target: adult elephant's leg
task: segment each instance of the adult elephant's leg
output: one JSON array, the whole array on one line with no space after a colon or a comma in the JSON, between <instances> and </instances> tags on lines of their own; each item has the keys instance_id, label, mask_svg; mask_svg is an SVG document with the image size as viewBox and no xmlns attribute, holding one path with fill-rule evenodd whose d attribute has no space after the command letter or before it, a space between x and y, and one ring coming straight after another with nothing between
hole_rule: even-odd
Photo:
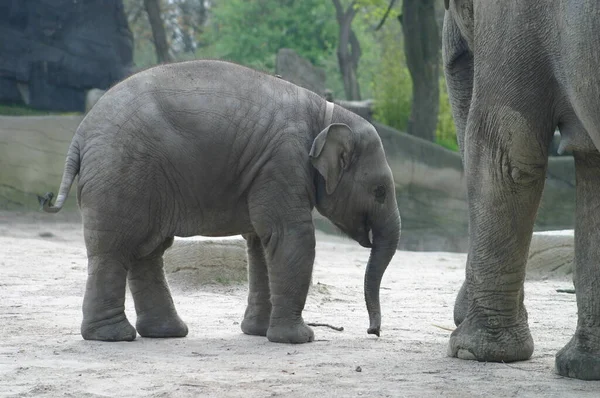
<instances>
[{"instance_id":1,"label":"adult elephant's leg","mask_svg":"<svg viewBox=\"0 0 600 398\"><path fill-rule=\"evenodd\" d=\"M256 234L248 234L244 236L247 243L248 265L248 279L249 283L248 302L241 328L245 334L266 336L269 325L271 313L271 308L269 282L269 278L265 256L261 241Z\"/></svg>"},{"instance_id":2,"label":"adult elephant's leg","mask_svg":"<svg viewBox=\"0 0 600 398\"><path fill-rule=\"evenodd\" d=\"M173 244L173 238L168 238L152 253L146 257L133 262L128 273L128 280L135 306L137 316L136 327L139 334L144 337L164 338L169 337L183 337L187 335L188 329L186 325L177 314L164 272L163 265L163 252Z\"/></svg>"},{"instance_id":3,"label":"adult elephant's leg","mask_svg":"<svg viewBox=\"0 0 600 398\"><path fill-rule=\"evenodd\" d=\"M463 322L466 317L468 310L469 303L468 298L467 283L468 282L464 281L460 289L455 301L453 314L454 316L454 322L457 327Z\"/></svg>"},{"instance_id":4,"label":"adult elephant's leg","mask_svg":"<svg viewBox=\"0 0 600 398\"><path fill-rule=\"evenodd\" d=\"M575 260L574 281L576 293L578 312L578 320L576 332L570 341L556 356L556 369L558 373L564 376L590 380L600 380L600 214L598 210L600 205L600 153L591 154L575 153L577 213L575 231Z\"/></svg>"},{"instance_id":5,"label":"adult elephant's leg","mask_svg":"<svg viewBox=\"0 0 600 398\"><path fill-rule=\"evenodd\" d=\"M459 28L450 12L446 12L443 25L442 48L445 75L453 117L456 127L457 140L461 156L464 162L465 143L464 145L465 133L472 97L474 73L473 54L469 48L467 41L462 35ZM467 285L464 281L457 296L454 307L454 321L457 326L465 319L468 308L468 298Z\"/></svg>"},{"instance_id":6,"label":"adult elephant's leg","mask_svg":"<svg viewBox=\"0 0 600 398\"><path fill-rule=\"evenodd\" d=\"M481 361L513 361L528 359L533 351L533 343L527 321L527 315L523 302L523 288L527 255L535 218L544 183L547 160L547 141L550 137L551 129L543 123L536 123L539 114L532 115L526 110L520 112L518 102L511 106L491 107L482 104L502 103L503 93L496 91L494 101L490 98L478 102L475 96L469 117L465 140L465 171L467 180L470 232L470 243L465 285L468 301L468 309L464 320L451 335L448 352L450 356ZM509 92L505 100L518 100Z\"/></svg>"}]
</instances>

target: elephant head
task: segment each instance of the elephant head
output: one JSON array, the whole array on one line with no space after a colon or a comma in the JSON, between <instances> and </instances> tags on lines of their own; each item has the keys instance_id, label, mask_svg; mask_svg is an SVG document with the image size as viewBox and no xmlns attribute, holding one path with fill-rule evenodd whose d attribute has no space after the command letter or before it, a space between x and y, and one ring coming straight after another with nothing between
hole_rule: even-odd
<instances>
[{"instance_id":1,"label":"elephant head","mask_svg":"<svg viewBox=\"0 0 600 398\"><path fill-rule=\"evenodd\" d=\"M395 194L395 186L391 170L387 162L381 141L374 127L361 118L359 123L352 123L354 130L346 124L336 123L329 125L315 138L310 153L311 163L318 172L316 180L316 190L317 194L316 207L318 211L332 221L337 227L364 247L371 248L371 252L365 272L365 298L370 320L369 333L379 335L381 321L379 297L380 282L385 271L397 248L400 235L400 217Z\"/></svg>"}]
</instances>

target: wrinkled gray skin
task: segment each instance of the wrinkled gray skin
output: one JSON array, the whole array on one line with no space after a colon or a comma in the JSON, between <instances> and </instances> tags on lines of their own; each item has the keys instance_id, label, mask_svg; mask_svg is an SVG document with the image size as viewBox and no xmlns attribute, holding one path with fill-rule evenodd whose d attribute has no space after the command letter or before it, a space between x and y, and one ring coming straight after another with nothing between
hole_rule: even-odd
<instances>
[{"instance_id":1,"label":"wrinkled gray skin","mask_svg":"<svg viewBox=\"0 0 600 398\"><path fill-rule=\"evenodd\" d=\"M223 236L241 234L246 238L249 261L249 302L241 326L243 333L266 336L272 342L297 343L311 342L315 336L302 317L315 255L315 232L310 211L315 207L361 245L372 248L365 276L365 297L370 319L369 333L380 335L379 285L383 274L396 249L401 229L391 170L387 163L381 141L374 127L363 119L336 105L328 116L325 99L286 81L233 64L215 61L194 61L156 67L132 76L103 95L78 128L69 150L63 180L54 207L46 195L45 211L56 212L61 208L75 176L79 174L78 197L83 219L89 273L84 300L81 332L84 339L112 341L133 340L137 332L144 337L182 337L189 331L176 312L163 271L163 252L172 244L174 236ZM137 315L136 329L128 321L124 312L126 279L131 289Z\"/></svg>"},{"instance_id":2,"label":"wrinkled gray skin","mask_svg":"<svg viewBox=\"0 0 600 398\"><path fill-rule=\"evenodd\" d=\"M548 151L555 127L560 129L563 149L572 150L575 158L577 206L575 237L576 256L574 281L577 294L578 316L577 329L571 341L556 355L556 370L561 375L583 379L600 379L600 200L600 91L600 3L596 0L521 0L517 1L445 0L450 9L446 12L443 36L443 51L446 77L466 173L469 207L470 243L465 282L458 296L455 308L456 329L450 338L449 355L482 361L523 361L532 355L533 345L523 301L523 288L526 262L534 221L545 179Z\"/></svg>"}]
</instances>

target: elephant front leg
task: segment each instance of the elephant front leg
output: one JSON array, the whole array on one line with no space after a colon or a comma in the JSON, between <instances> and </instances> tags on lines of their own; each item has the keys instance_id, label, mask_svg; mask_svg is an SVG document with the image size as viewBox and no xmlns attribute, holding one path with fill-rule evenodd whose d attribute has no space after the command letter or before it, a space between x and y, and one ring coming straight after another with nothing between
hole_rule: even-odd
<instances>
[{"instance_id":1,"label":"elephant front leg","mask_svg":"<svg viewBox=\"0 0 600 398\"><path fill-rule=\"evenodd\" d=\"M139 334L144 337L162 338L173 337L185 337L188 333L188 327L177 314L164 272L163 265L163 252L172 245L173 239L168 237L156 251L147 257L133 262L128 274L129 287L133 297L137 316L136 327Z\"/></svg>"},{"instance_id":2,"label":"elephant front leg","mask_svg":"<svg viewBox=\"0 0 600 398\"><path fill-rule=\"evenodd\" d=\"M248 301L241 327L244 334L255 335L266 336L269 326L272 306L270 300L269 278L265 256L261 241L256 234L248 234L244 236L247 243L248 265L248 278L249 284Z\"/></svg>"},{"instance_id":3,"label":"elephant front leg","mask_svg":"<svg viewBox=\"0 0 600 398\"><path fill-rule=\"evenodd\" d=\"M596 153L592 154L575 153L577 211L575 231L575 260L574 281L576 293L578 312L578 320L576 332L570 341L556 356L556 370L560 375L588 380L600 380L600 220L600 212L598 211L600 203L600 155Z\"/></svg>"},{"instance_id":4,"label":"elephant front leg","mask_svg":"<svg viewBox=\"0 0 600 398\"><path fill-rule=\"evenodd\" d=\"M500 109L493 113L475 107L470 115L465 143L465 170L467 179L470 231L470 243L465 284L463 288L463 307L466 294L467 309L464 319L451 335L448 352L449 356L482 361L514 361L528 359L533 351L533 341L528 327L527 316L523 301L523 289L527 257L534 221L543 187L547 160L545 149L545 132L532 129L523 116L508 109Z\"/></svg>"},{"instance_id":5,"label":"elephant front leg","mask_svg":"<svg viewBox=\"0 0 600 398\"><path fill-rule=\"evenodd\" d=\"M259 232L263 243L269 276L270 298L272 306L269 325L266 335L269 341L284 343L304 343L313 341L314 335L312 329L305 324L302 314L309 288L315 254L315 240L314 229L310 212L308 210L304 221L284 221L273 226L263 233Z\"/></svg>"}]
</instances>

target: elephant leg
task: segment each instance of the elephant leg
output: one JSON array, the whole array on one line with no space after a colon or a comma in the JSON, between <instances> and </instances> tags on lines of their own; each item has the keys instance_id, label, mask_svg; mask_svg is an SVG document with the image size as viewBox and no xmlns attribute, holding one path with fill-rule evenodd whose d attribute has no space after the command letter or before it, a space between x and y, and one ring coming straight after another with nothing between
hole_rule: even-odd
<instances>
[{"instance_id":1,"label":"elephant leg","mask_svg":"<svg viewBox=\"0 0 600 398\"><path fill-rule=\"evenodd\" d=\"M173 244L173 238L167 238L163 244L147 257L134 261L128 272L128 282L133 298L137 315L136 328L139 334L144 337L164 338L169 337L185 337L189 331L186 325L177 314L163 269L163 252Z\"/></svg>"},{"instance_id":2,"label":"elephant leg","mask_svg":"<svg viewBox=\"0 0 600 398\"><path fill-rule=\"evenodd\" d=\"M574 281L578 311L578 320L576 332L568 344L556 354L556 370L560 375L588 380L600 380L600 220L600 214L598 210L600 206L600 153L586 154L576 152L574 156L576 169L576 200L577 210L575 232L575 260Z\"/></svg>"},{"instance_id":3,"label":"elephant leg","mask_svg":"<svg viewBox=\"0 0 600 398\"><path fill-rule=\"evenodd\" d=\"M459 326L464 320L467 314L469 302L468 301L468 297L467 284L465 280L460 289L455 302L453 314L454 314L454 322L456 326Z\"/></svg>"},{"instance_id":4,"label":"elephant leg","mask_svg":"<svg viewBox=\"0 0 600 398\"><path fill-rule=\"evenodd\" d=\"M311 220L307 222L288 222L281 230L273 230L266 241L265 250L268 267L272 307L267 337L269 341L285 343L306 343L314 340L314 334L311 328L306 325L302 317L304 307L310 284L315 254L315 244L314 227Z\"/></svg>"},{"instance_id":5,"label":"elephant leg","mask_svg":"<svg viewBox=\"0 0 600 398\"><path fill-rule=\"evenodd\" d=\"M267 265L263 248L259 237L255 234L248 234L244 236L247 243L248 265L248 278L249 284L248 301L241 327L244 334L266 336L269 325L272 307L270 297L269 279Z\"/></svg>"},{"instance_id":6,"label":"elephant leg","mask_svg":"<svg viewBox=\"0 0 600 398\"><path fill-rule=\"evenodd\" d=\"M449 356L482 361L512 361L528 359L533 351L533 341L528 327L527 316L523 301L523 289L527 256L536 214L544 184L547 161L547 143L552 129L529 118L526 111L518 112L519 105L495 108L484 105L492 102L475 100L470 113L465 140L465 169L467 182L470 234L470 244L466 270L465 291L468 304L465 318L451 335L448 351Z\"/></svg>"},{"instance_id":7,"label":"elephant leg","mask_svg":"<svg viewBox=\"0 0 600 398\"><path fill-rule=\"evenodd\" d=\"M101 255L88 255L88 275L83 304L83 320L81 326L81 335L86 340L117 341L133 341L136 337L136 330L127 319L124 310L127 269L123 258L117 255L103 254Z\"/></svg>"}]
</instances>

